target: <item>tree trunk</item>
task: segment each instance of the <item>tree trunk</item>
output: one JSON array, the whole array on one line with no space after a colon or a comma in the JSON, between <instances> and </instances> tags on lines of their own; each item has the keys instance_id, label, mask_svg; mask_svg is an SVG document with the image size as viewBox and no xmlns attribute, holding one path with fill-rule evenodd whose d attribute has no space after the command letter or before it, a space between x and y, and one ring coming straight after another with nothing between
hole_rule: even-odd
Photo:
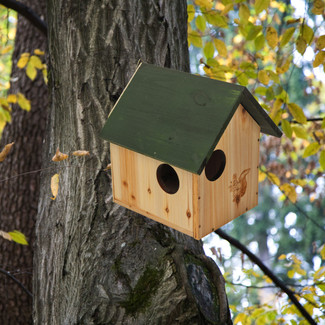
<instances>
[{"instance_id":1,"label":"tree trunk","mask_svg":"<svg viewBox=\"0 0 325 325\"><path fill-rule=\"evenodd\" d=\"M31 102L32 110L27 112L14 105L12 113L12 122L5 127L1 140L0 148L11 142L15 142L12 151L5 161L0 164L0 179L12 177L33 170L41 169L41 149L45 131L45 122L47 115L47 88L40 73L33 82L26 76L25 71L17 68L16 64L21 54L25 52L31 52L36 49L46 50L46 38L24 18L19 15L13 57L13 66L11 75L12 79L10 93L22 92ZM34 228L37 210L39 191L39 174L35 173L11 179L0 184L0 230L11 231L15 229L24 233L28 239L30 246L24 246L13 243L0 238L0 267L14 275L30 292L32 288L33 245L34 237ZM0 324L32 324L32 299L23 289L10 279L7 275L0 273ZM23 2L31 7L40 15L45 15L45 0L31 0Z\"/></svg>"},{"instance_id":2,"label":"tree trunk","mask_svg":"<svg viewBox=\"0 0 325 325\"><path fill-rule=\"evenodd\" d=\"M59 192L56 200L51 200L50 180L55 171L43 173L36 231L36 243L34 288L35 292L35 324L231 324L222 276L213 261L205 257L201 242L197 241L123 208L112 202L110 174L104 170L109 161L108 143L99 138L99 133L111 109L135 70L139 59L149 63L188 71L189 65L187 43L186 0L112 0L108 1L82 0L48 0L50 71L50 114L44 159L44 167L56 165L60 175ZM58 146L62 152L70 154L69 159L58 163L50 162ZM71 152L78 149L91 151L91 155L79 158L71 156Z\"/></svg>"}]
</instances>

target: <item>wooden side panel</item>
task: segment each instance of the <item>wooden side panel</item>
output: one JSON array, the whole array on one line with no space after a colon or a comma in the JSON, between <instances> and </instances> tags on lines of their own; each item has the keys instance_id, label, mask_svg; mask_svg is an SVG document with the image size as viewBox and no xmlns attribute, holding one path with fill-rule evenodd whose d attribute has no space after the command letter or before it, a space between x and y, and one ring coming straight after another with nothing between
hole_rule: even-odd
<instances>
[{"instance_id":1,"label":"wooden side panel","mask_svg":"<svg viewBox=\"0 0 325 325\"><path fill-rule=\"evenodd\" d=\"M174 194L167 194L159 185L156 175L157 169L161 162L151 158L110 143L111 154L113 185L113 197L115 202L152 219L184 233L193 236L193 210L192 187L192 174L173 166L178 176L180 185L178 191Z\"/></svg>"},{"instance_id":2,"label":"wooden side panel","mask_svg":"<svg viewBox=\"0 0 325 325\"><path fill-rule=\"evenodd\" d=\"M221 176L216 180L211 182L206 178L205 169L199 177L198 175L200 196L199 205L200 222L198 226L200 239L206 235L246 212L258 204L258 176L260 127L243 107L239 105L232 119L216 147L216 149L222 149L226 156L226 161L225 168Z\"/></svg>"}]
</instances>

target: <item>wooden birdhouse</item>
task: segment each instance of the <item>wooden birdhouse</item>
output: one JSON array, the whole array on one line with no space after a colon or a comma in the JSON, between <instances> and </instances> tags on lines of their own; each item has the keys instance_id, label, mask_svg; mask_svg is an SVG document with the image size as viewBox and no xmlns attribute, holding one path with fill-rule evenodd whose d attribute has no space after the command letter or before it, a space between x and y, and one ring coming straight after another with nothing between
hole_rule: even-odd
<instances>
[{"instance_id":1,"label":"wooden birdhouse","mask_svg":"<svg viewBox=\"0 0 325 325\"><path fill-rule=\"evenodd\" d=\"M115 202L132 210L193 237L199 239L258 205L258 176L260 131L280 138L281 132L245 87L174 70L141 63L111 112L102 131L102 137L110 141L112 171L113 197Z\"/></svg>"}]
</instances>

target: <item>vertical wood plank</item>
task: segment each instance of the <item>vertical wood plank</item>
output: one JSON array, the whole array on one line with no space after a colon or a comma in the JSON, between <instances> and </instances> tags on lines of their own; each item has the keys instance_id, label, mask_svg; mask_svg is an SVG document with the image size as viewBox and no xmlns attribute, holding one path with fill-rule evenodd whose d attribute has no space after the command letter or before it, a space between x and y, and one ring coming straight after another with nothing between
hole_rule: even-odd
<instances>
[{"instance_id":1,"label":"vertical wood plank","mask_svg":"<svg viewBox=\"0 0 325 325\"><path fill-rule=\"evenodd\" d=\"M192 186L192 174L173 166L178 176L180 185L178 191L174 194L168 194L161 188L157 180L156 173L158 167L162 162L118 146L111 143L112 178L113 176L113 195L114 201L130 209L173 228L189 235L193 236L193 218L194 214L193 209Z\"/></svg>"},{"instance_id":2,"label":"vertical wood plank","mask_svg":"<svg viewBox=\"0 0 325 325\"><path fill-rule=\"evenodd\" d=\"M200 238L208 234L251 209L258 204L258 175L259 153L259 145L260 127L252 118L242 105L239 105L232 119L216 147L216 149L222 149L226 156L226 164L222 175L216 180L212 182L205 177L205 169L199 177L199 189L201 196L199 203L200 222L201 226L199 233Z\"/></svg>"}]
</instances>

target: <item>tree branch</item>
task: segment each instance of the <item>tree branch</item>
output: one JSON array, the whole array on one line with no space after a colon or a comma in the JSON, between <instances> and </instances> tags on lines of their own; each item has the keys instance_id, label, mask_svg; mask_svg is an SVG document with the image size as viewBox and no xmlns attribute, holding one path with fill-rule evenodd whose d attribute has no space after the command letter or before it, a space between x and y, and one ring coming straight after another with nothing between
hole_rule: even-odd
<instances>
[{"instance_id":1,"label":"tree branch","mask_svg":"<svg viewBox=\"0 0 325 325\"><path fill-rule=\"evenodd\" d=\"M0 273L1 273L7 276L11 279L17 284L32 298L33 296L31 292L15 277L9 272L1 268L0 269Z\"/></svg>"},{"instance_id":2,"label":"tree branch","mask_svg":"<svg viewBox=\"0 0 325 325\"><path fill-rule=\"evenodd\" d=\"M14 10L23 16L27 19L46 36L47 36L47 25L31 8L27 6L22 3L15 0L0 0L0 4L10 9Z\"/></svg>"},{"instance_id":3,"label":"tree branch","mask_svg":"<svg viewBox=\"0 0 325 325\"><path fill-rule=\"evenodd\" d=\"M250 260L254 263L259 266L259 267L264 273L266 275L271 279L276 286L286 293L289 298L292 302L297 308L308 322L313 325L317 325L317 324L306 310L299 302L295 296L295 294L292 290L287 287L285 283L274 274L262 261L245 246L236 239L227 234L223 230L219 229L214 232L224 239L248 256Z\"/></svg>"}]
</instances>

